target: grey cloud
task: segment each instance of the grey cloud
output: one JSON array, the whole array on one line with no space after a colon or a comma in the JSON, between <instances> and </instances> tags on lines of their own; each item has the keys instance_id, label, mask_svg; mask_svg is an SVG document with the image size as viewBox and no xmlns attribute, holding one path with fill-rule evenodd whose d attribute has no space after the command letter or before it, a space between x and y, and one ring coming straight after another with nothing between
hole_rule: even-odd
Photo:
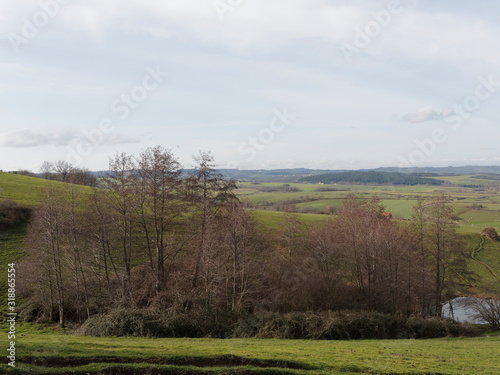
<instances>
[{"instance_id":1,"label":"grey cloud","mask_svg":"<svg viewBox=\"0 0 500 375\"><path fill-rule=\"evenodd\" d=\"M453 111L446 108L440 111L436 110L433 106L427 106L415 112L401 116L400 119L405 122L413 123L420 123L435 120L441 120L452 115L453 115Z\"/></svg>"},{"instance_id":2,"label":"grey cloud","mask_svg":"<svg viewBox=\"0 0 500 375\"><path fill-rule=\"evenodd\" d=\"M26 129L1 135L0 138L0 145L5 147L24 148L42 146L64 146L69 144L76 136L75 131L71 129Z\"/></svg>"},{"instance_id":3,"label":"grey cloud","mask_svg":"<svg viewBox=\"0 0 500 375\"><path fill-rule=\"evenodd\" d=\"M0 146L15 148L30 148L42 146L57 146L55 147L67 146L74 142L86 141L87 139L81 131L77 129L68 128L64 129L27 129L4 134L0 135ZM98 145L112 145L134 143L140 143L140 137L133 137L118 133L111 133L109 134L102 134L102 139L99 139Z\"/></svg>"}]
</instances>

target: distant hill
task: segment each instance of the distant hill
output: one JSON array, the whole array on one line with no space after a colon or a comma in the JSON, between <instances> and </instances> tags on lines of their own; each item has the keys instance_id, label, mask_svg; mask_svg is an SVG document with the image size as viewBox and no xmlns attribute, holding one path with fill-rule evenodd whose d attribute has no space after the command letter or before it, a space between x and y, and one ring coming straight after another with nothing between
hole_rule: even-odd
<instances>
[{"instance_id":1,"label":"distant hill","mask_svg":"<svg viewBox=\"0 0 500 375\"><path fill-rule=\"evenodd\" d=\"M327 169L318 169L296 168L294 169L252 170L222 169L218 171L227 177L240 180L267 182L298 182L302 177L315 176L325 174L333 174L351 171L344 169L333 170ZM500 166L463 166L461 167L435 167L405 168L391 167L372 169L362 169L357 172L370 172L368 171L397 173L422 177L437 177L441 175L486 174L493 175L500 174Z\"/></svg>"},{"instance_id":2,"label":"distant hill","mask_svg":"<svg viewBox=\"0 0 500 375\"><path fill-rule=\"evenodd\" d=\"M291 169L273 169L269 170L265 169L244 170L234 169L219 169L218 172L230 179L242 181L275 182L297 182L304 177L326 174L333 174L345 172L349 172L352 170L340 169L320 169L295 168ZM432 177L456 175L472 174L490 175L490 180L496 180L495 176L500 174L500 166L463 166L461 167L430 167L408 168L388 167L373 169L362 169L357 172L367 172L371 171L378 172L385 172L407 174L420 177ZM98 177L105 175L108 171L97 171L91 173ZM194 169L184 169L182 174L186 175L191 173Z\"/></svg>"},{"instance_id":3,"label":"distant hill","mask_svg":"<svg viewBox=\"0 0 500 375\"><path fill-rule=\"evenodd\" d=\"M385 172L417 173L419 174L424 173L430 173L440 175L449 175L478 174L500 174L500 166L463 166L455 167L450 166L446 167L422 167L408 168L388 167L373 169L374 171Z\"/></svg>"},{"instance_id":4,"label":"distant hill","mask_svg":"<svg viewBox=\"0 0 500 375\"><path fill-rule=\"evenodd\" d=\"M345 171L347 170L328 170L316 169L297 168L293 169L284 169L264 170L265 169L256 170L221 169L219 172L228 178L243 181L278 182L297 182L302 177L312 175L316 175L328 173L336 173Z\"/></svg>"},{"instance_id":5,"label":"distant hill","mask_svg":"<svg viewBox=\"0 0 500 375\"><path fill-rule=\"evenodd\" d=\"M441 185L443 181L433 178L421 177L416 175L392 172L358 171L322 174L314 176L301 177L298 182L323 183L327 184L332 183L363 184L381 184L404 185Z\"/></svg>"}]
</instances>

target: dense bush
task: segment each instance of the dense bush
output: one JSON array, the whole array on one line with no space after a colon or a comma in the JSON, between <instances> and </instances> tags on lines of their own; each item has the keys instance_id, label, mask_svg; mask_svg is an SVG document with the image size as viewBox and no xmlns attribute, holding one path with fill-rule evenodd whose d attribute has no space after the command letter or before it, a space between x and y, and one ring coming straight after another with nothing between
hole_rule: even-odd
<instances>
[{"instance_id":1,"label":"dense bush","mask_svg":"<svg viewBox=\"0 0 500 375\"><path fill-rule=\"evenodd\" d=\"M499 238L496 229L492 227L487 227L481 230L481 235L493 241L498 241Z\"/></svg>"},{"instance_id":2,"label":"dense bush","mask_svg":"<svg viewBox=\"0 0 500 375\"><path fill-rule=\"evenodd\" d=\"M7 229L17 225L28 220L30 212L28 208L21 206L14 201L7 199L9 200L0 200L0 229Z\"/></svg>"},{"instance_id":3,"label":"dense bush","mask_svg":"<svg viewBox=\"0 0 500 375\"><path fill-rule=\"evenodd\" d=\"M479 332L470 325L434 318L407 318L372 312L299 312L283 314L269 312L257 313L237 318L234 314L210 312L181 313L172 311L165 312L144 310L119 310L106 315L95 316L86 321L80 330L80 334L95 336L132 336L155 337L204 337L223 338L227 337L242 338L255 337L259 338L337 340L366 339L432 338L440 337L477 336Z\"/></svg>"},{"instance_id":4,"label":"dense bush","mask_svg":"<svg viewBox=\"0 0 500 375\"><path fill-rule=\"evenodd\" d=\"M240 320L234 331L236 337L263 337L286 339L316 339L339 340L364 339L428 338L454 336L475 336L479 333L469 325L457 323L442 319L430 318L426 319L420 318L407 318L372 312L309 312L305 313L292 313L284 314L270 313L252 316L245 320Z\"/></svg>"},{"instance_id":5,"label":"dense bush","mask_svg":"<svg viewBox=\"0 0 500 375\"><path fill-rule=\"evenodd\" d=\"M123 336L146 337L190 337L194 338L205 337L224 338L230 335L227 328L232 326L232 320L230 314L216 314L209 312L181 313L173 311L168 311L164 312L152 310L123 310L117 310L105 315L96 315L87 320L80 328L79 333L91 336Z\"/></svg>"}]
</instances>

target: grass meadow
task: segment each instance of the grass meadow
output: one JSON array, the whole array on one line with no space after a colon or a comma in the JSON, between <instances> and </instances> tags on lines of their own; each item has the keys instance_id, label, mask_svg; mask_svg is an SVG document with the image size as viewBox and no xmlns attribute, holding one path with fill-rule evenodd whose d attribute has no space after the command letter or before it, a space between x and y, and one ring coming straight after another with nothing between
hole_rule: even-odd
<instances>
[{"instance_id":1,"label":"grass meadow","mask_svg":"<svg viewBox=\"0 0 500 375\"><path fill-rule=\"evenodd\" d=\"M500 337L413 340L316 341L306 340L246 339L158 339L136 338L106 338L84 337L67 334L24 333L17 338L17 365L15 369L5 370L4 373L31 374L448 374L500 374ZM4 340L2 347L8 344Z\"/></svg>"},{"instance_id":2,"label":"grass meadow","mask_svg":"<svg viewBox=\"0 0 500 375\"><path fill-rule=\"evenodd\" d=\"M43 191L48 187L64 187L66 184L56 181L48 180L32 177L0 172L0 198L12 199L21 205L33 208L39 204ZM81 191L90 192L91 188L79 186L76 188Z\"/></svg>"},{"instance_id":3,"label":"grass meadow","mask_svg":"<svg viewBox=\"0 0 500 375\"><path fill-rule=\"evenodd\" d=\"M339 185L323 185L296 183L288 184L300 190L296 192L264 192L259 189L284 185L280 183L266 183L256 184L248 182L240 183L236 192L238 197L259 211L258 216L264 223L273 225L274 219L279 221L280 215L273 213L277 204L290 201L299 213L320 214L327 212L330 208L337 209L342 206L342 201L348 194L357 194L359 197L369 199L376 196L382 205L396 218L409 219L419 196L427 197L439 191L444 191L449 194L453 201L460 233L465 234L479 233L484 228L490 226L500 230L500 185L499 181L475 179L470 175L464 176L448 176L442 177L451 183L465 185L480 184L484 187L469 187L452 185L434 186L395 186ZM314 222L320 218L310 218L304 215L298 215L305 222ZM327 189L332 191L321 191Z\"/></svg>"}]
</instances>

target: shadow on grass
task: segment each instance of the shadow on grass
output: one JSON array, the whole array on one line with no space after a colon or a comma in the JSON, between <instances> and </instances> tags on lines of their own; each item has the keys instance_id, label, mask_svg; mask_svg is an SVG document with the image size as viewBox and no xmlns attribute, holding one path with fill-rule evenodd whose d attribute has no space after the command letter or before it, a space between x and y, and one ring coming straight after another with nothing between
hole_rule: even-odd
<instances>
[{"instance_id":1,"label":"shadow on grass","mask_svg":"<svg viewBox=\"0 0 500 375\"><path fill-rule=\"evenodd\" d=\"M230 367L249 366L263 368L272 368L308 370L313 370L317 368L315 367L295 361L273 360L264 360L228 355L223 356L209 357L173 357L169 358L155 357L134 358L106 356L102 357L28 357L18 358L19 362L41 367L77 367L92 364L114 363L131 364L135 363L161 365L187 366L202 367Z\"/></svg>"}]
</instances>

